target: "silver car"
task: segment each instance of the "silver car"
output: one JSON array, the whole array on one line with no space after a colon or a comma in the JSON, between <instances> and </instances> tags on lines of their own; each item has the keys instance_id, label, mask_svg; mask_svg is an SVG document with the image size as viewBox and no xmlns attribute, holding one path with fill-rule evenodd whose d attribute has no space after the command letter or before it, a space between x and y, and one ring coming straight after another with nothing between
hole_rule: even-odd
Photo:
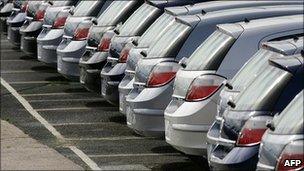
<instances>
[{"instance_id":1,"label":"silver car","mask_svg":"<svg viewBox=\"0 0 304 171\"><path fill-rule=\"evenodd\" d=\"M7 33L7 27L6 25L7 17L9 17L13 10L14 6L14 2L12 2L12 0L8 1L0 1L0 26L1 26L0 28L1 32L6 33Z\"/></svg>"},{"instance_id":2,"label":"silver car","mask_svg":"<svg viewBox=\"0 0 304 171\"><path fill-rule=\"evenodd\" d=\"M215 170L255 170L258 160L258 154L260 142L265 131L267 130L266 123L272 119L275 114L282 112L294 97L303 90L304 63L302 55L293 55L295 56L281 57L273 57L269 59L269 66L265 68L259 74L249 85L246 90L242 91L236 98L235 100L229 102L230 107L226 109L223 115L223 119L219 127L215 129L210 129L211 133L209 134L218 134L220 138L212 139L208 139L208 158L209 166Z\"/></svg>"},{"instance_id":3,"label":"silver car","mask_svg":"<svg viewBox=\"0 0 304 171\"><path fill-rule=\"evenodd\" d=\"M290 8L286 7L270 6L272 7L256 7L239 9L225 10L217 12L213 12L200 16L194 16L178 17L177 21L163 37L152 47L149 50L146 57L140 60L136 69L134 87L127 97L127 118L128 126L137 132L143 135L149 135L162 136L165 130L164 117L164 111L169 103L173 92L173 80L179 68L178 62L182 57L190 55L216 28L216 24L241 21L250 19L263 18L271 16L278 16L296 13L301 13L303 9L300 7L294 6ZM241 35L243 30L241 25L234 25L233 31L238 31L233 36L228 36L227 41L225 34L221 34L215 33L214 37L220 36L220 39L226 40L226 43L233 45L234 39ZM252 41L257 45L251 46L247 46L248 49L257 49L258 42ZM270 29L265 29L265 33L260 36L270 36ZM287 25L281 26L277 29L283 31L286 29L291 34L289 29L285 28ZM225 77L236 71L231 69L225 73ZM195 58L201 61L196 60L195 64L199 64L203 61L199 58ZM257 37L253 40L263 41L262 37ZM271 39L271 37L263 39L266 41ZM294 27L299 28L298 32L300 32L300 25ZM214 67L218 66L221 63L217 63ZM238 43L233 46L238 47ZM239 47L245 48L243 45ZM247 59L237 61L240 62Z\"/></svg>"},{"instance_id":4,"label":"silver car","mask_svg":"<svg viewBox=\"0 0 304 171\"><path fill-rule=\"evenodd\" d=\"M62 40L63 35L65 31L64 32L64 27L67 21L71 22L77 20L77 18L84 18L88 19L87 15L88 16L92 16L97 15L101 7L106 1L99 1L101 2L93 1L80 1L75 8L70 6L51 8L46 11L45 18L42 31L37 38L37 52L38 60L47 64L51 66L57 67L57 55L56 50ZM71 30L73 33L76 29L72 27ZM75 24L79 24L77 21ZM72 25L73 26L73 22Z\"/></svg>"},{"instance_id":5,"label":"silver car","mask_svg":"<svg viewBox=\"0 0 304 171\"><path fill-rule=\"evenodd\" d=\"M90 37L99 37L103 35L106 31L112 29L121 22L123 22L132 14L134 9L138 8L138 6L144 1L110 1L110 5L104 10L103 9L97 20L86 20L77 25L74 24L75 20L70 22L65 25L65 31L62 42L60 44L57 49L57 69L59 73L68 78L75 79L79 80L80 72L79 65L79 61L86 51L87 41L90 32ZM92 27L90 26L95 25ZM95 31L92 30L95 29Z\"/></svg>"},{"instance_id":6,"label":"silver car","mask_svg":"<svg viewBox=\"0 0 304 171\"><path fill-rule=\"evenodd\" d=\"M213 123L216 112L218 94L223 87L223 83L225 79L224 74L220 76L216 74L222 72L221 69L213 71L200 69L197 60L201 60L205 57L212 56L209 54L217 54L211 58L222 60L220 58L226 59L228 55L225 58L225 53L229 54L233 51L224 52L228 49L233 46L219 36L215 37L210 37L194 54L190 57L188 66L184 69L178 71L174 85L174 90L172 100L165 111L166 141L177 149L187 154L196 155L206 155L206 135L212 123ZM244 48L241 50L237 48L233 50L239 51L239 56L234 56L235 60L240 60L240 58L249 58L246 54L252 53L251 50L247 50ZM251 36L247 36L250 29L249 29L243 31L243 35L233 42L237 44L241 39L253 40ZM265 43L262 47L256 54L260 60L267 50L266 46L273 43ZM292 44L288 44L285 51L283 53L290 49L290 54L291 56L296 48ZM226 65L230 65L237 62L231 60L221 64L219 68L223 68ZM269 47L268 52L273 55L281 55L272 51L273 49ZM274 43L283 46L282 43L291 41L286 40ZM268 57L265 55L265 60L261 60L261 63L267 64ZM297 41L299 49L303 48L301 41ZM234 65L233 67L237 69L243 66L238 64L239 66ZM247 74L245 78L251 78L251 75ZM192 60L197 62L197 65L193 65ZM256 41L257 45L251 45L258 47L259 41ZM263 67L256 66L259 71ZM266 23L263 28L269 27ZM257 27L258 30L263 31L264 30ZM205 49L215 49L208 51ZM255 55L251 58L256 58ZM227 40L230 38L226 36Z\"/></svg>"},{"instance_id":7,"label":"silver car","mask_svg":"<svg viewBox=\"0 0 304 171\"><path fill-rule=\"evenodd\" d=\"M264 134L261 141L259 152L259 160L257 166L257 170L304 170L304 156L303 149L304 145L303 110L303 103L304 99L303 95L304 91L301 91L280 114L275 116L272 122L267 123L268 130Z\"/></svg>"},{"instance_id":8,"label":"silver car","mask_svg":"<svg viewBox=\"0 0 304 171\"><path fill-rule=\"evenodd\" d=\"M105 65L101 73L102 79L103 88L102 93L103 97L108 101L112 103L117 104L119 100L118 84L120 83L122 79L125 75L126 65L127 58L129 53L132 48L138 44L138 38L142 35L144 30L142 22L137 24L136 24L134 20L129 22L129 25L124 24L124 26L119 29L120 34L114 34L114 37L110 40L109 55L107 59L107 63L103 62L102 66ZM256 1L258 2L250 1L234 1L222 2L215 1L209 2L195 4L190 6L166 8L166 13L178 15L188 15L203 12L205 13L225 9L262 5L267 5L282 4L282 2L276 1ZM149 17L149 20L145 19L147 24L152 17L157 15L151 15L152 11L141 17ZM170 4L177 5L173 1L170 3L167 2L167 6L172 5ZM294 2L288 2L288 4L294 4ZM176 11L173 14L172 11ZM186 1L189 3L191 1ZM107 37L110 38L110 36Z\"/></svg>"}]
</instances>

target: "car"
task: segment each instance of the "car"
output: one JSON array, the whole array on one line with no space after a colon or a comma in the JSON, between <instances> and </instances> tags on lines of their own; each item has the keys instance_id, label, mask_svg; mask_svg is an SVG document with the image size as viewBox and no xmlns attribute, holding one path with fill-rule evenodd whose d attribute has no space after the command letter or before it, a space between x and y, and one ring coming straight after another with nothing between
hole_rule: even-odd
<instances>
[{"instance_id":1,"label":"car","mask_svg":"<svg viewBox=\"0 0 304 171\"><path fill-rule=\"evenodd\" d=\"M10 43L15 46L18 47L20 46L21 36L19 31L21 26L22 26L26 18L26 15L28 7L31 6L35 5L37 3L41 3L42 1L33 2L29 3L28 1L23 1L20 3L13 3L17 5L13 8L13 10L11 14L7 19L7 38ZM15 2L19 2L21 1L17 1Z\"/></svg>"},{"instance_id":2,"label":"car","mask_svg":"<svg viewBox=\"0 0 304 171\"><path fill-rule=\"evenodd\" d=\"M50 1L44 2L38 5L32 10L36 12L31 14L33 15L28 15L25 22L24 23L20 28L21 40L21 44L20 48L23 52L29 56L35 57L36 59L37 53L37 38L40 33L42 29L45 13L48 7L56 7L73 5L77 3L77 1L71 0L65 0L61 1Z\"/></svg>"},{"instance_id":3,"label":"car","mask_svg":"<svg viewBox=\"0 0 304 171\"><path fill-rule=\"evenodd\" d=\"M287 7L269 6L267 7L257 7L232 9L209 13L201 16L201 19L196 16L192 16L178 17L176 24L172 26L165 36L158 40L153 47L150 48L145 58L140 59L136 68L135 79L132 90L127 97L127 120L128 126L141 135L154 136L163 136L165 132L164 112L167 106L170 102L173 91L173 84L175 75L180 67L178 63L183 57L189 55L216 29L216 25L221 23L234 22L268 17L273 16L279 16L292 14L292 9L296 9L296 13L300 14L303 9L298 6ZM238 36L244 31L239 24L232 25L235 35L233 36ZM287 30L287 34L292 34L290 30L286 28L286 24L282 23L277 29L282 31ZM261 35L270 36L270 30L265 29L265 35L262 31ZM212 37L216 38L219 32L215 32ZM296 24L295 28L299 28L298 33L302 27ZM257 36L255 40L263 40L261 37ZM257 49L257 45L253 47L249 46L252 49ZM230 36L228 43L234 39ZM196 65L202 62L196 60ZM230 76L226 72L225 76ZM278 32L273 29L276 34ZM277 21L286 20L282 19ZM267 37L266 40L271 37ZM233 46L239 46L235 44ZM256 28L261 28L257 26ZM237 61L241 62L242 60Z\"/></svg>"},{"instance_id":4,"label":"car","mask_svg":"<svg viewBox=\"0 0 304 171\"><path fill-rule=\"evenodd\" d=\"M235 100L228 102L230 106L225 111L223 115L223 119L220 125L217 129L212 129L210 134L219 134L219 138L214 139L210 142L208 138L208 162L211 169L218 170L255 170L258 160L258 155L260 143L263 135L267 129L267 122L272 119L275 114L282 112L290 102L294 99L296 95L303 91L304 67L303 58L300 54L286 57L277 56L269 58L269 66L263 69L255 79L249 83L249 86L237 96Z\"/></svg>"},{"instance_id":5,"label":"car","mask_svg":"<svg viewBox=\"0 0 304 171\"><path fill-rule=\"evenodd\" d=\"M118 86L125 74L126 67L126 63L130 50L133 46L137 42L139 38L144 32L136 32L135 28L131 29L134 25L128 24L131 26L126 26L120 29L119 30L119 34L115 34L113 38L107 43L110 43L109 54L107 58L107 64L104 60L99 66L104 66L101 72L102 88L103 86L102 93L103 97L110 103L118 105L119 103L119 97ZM193 14L201 12L205 13L213 11L217 11L221 9L227 9L239 7L258 6L256 5L282 4L282 2L274 1L247 1L239 2L235 1L231 2L225 2L213 1L215 2L201 3L183 7L170 8L167 10L170 14L172 10L176 10L175 15L185 15L184 9L188 8L187 14ZM283 3L286 4L294 4L294 2ZM109 40L111 36L106 35ZM141 25L135 24L139 27ZM127 45L125 44L130 43Z\"/></svg>"},{"instance_id":6,"label":"car","mask_svg":"<svg viewBox=\"0 0 304 171\"><path fill-rule=\"evenodd\" d=\"M83 21L78 25L76 30L73 30L76 32L67 31L68 27L76 27L72 24L68 25L66 23L65 28L66 32L64 33L63 40L57 48L57 68L58 72L67 78L74 81L79 81L80 70L79 67L79 61L81 57L85 52L87 43L87 39L90 39L89 43L95 43L103 34L105 32L110 29L114 29L114 27L124 21L132 14L134 10L138 8L144 1L113 1L109 0L110 5L103 11L95 21L89 20Z\"/></svg>"},{"instance_id":7,"label":"car","mask_svg":"<svg viewBox=\"0 0 304 171\"><path fill-rule=\"evenodd\" d=\"M76 28L73 27L77 26L83 19L90 20L94 16L98 15L99 11L103 11L108 5L107 1L80 1L74 6L58 7L54 8L50 8L46 11L45 18L42 31L40 33L37 38L37 56L39 61L44 63L49 66L57 68L57 49L62 40L64 34L69 37L72 35ZM64 27L67 22L69 22L68 26L72 30L66 30ZM48 21L48 18L52 19Z\"/></svg>"},{"instance_id":8,"label":"car","mask_svg":"<svg viewBox=\"0 0 304 171\"><path fill-rule=\"evenodd\" d=\"M13 0L8 0L10 1L0 1L1 2L0 7L1 7L0 10L0 20L1 28L1 32L6 33L7 33L7 29L6 22L7 17L10 15L13 9L14 5L12 1Z\"/></svg>"},{"instance_id":9,"label":"car","mask_svg":"<svg viewBox=\"0 0 304 171\"><path fill-rule=\"evenodd\" d=\"M303 170L304 168L303 157L304 159L303 149L304 145L303 110L303 91L301 91L290 103L280 114L275 115L273 121L268 121L267 124L268 129L264 134L261 141L260 145L259 154L259 158L257 166L257 170Z\"/></svg>"},{"instance_id":10,"label":"car","mask_svg":"<svg viewBox=\"0 0 304 171\"><path fill-rule=\"evenodd\" d=\"M166 141L175 148L187 154L191 155L206 156L208 130L214 121L216 114L217 99L220 91L224 86L222 84L225 79L223 74L219 75L216 74L222 71L216 69L212 73L211 71L195 68L183 69L179 70L176 76L174 86L174 90L170 104L167 107L165 111L165 127ZM247 58L255 59L267 66L268 56L263 57L266 52L274 56L286 54L289 55L300 53L299 50L303 48L303 37L298 40L289 39L280 41L273 41L264 43L260 50L252 57L243 54L248 53L252 54L252 52L247 51L243 48L244 51L237 49L241 56L234 56L237 60L241 60L238 58ZM218 54L218 57L223 56L224 60L226 60L225 53L229 54L230 52L224 52L229 46L224 39L218 36L218 40L211 36L196 52L200 51L204 53L194 53L198 60L203 60L204 56L211 54ZM247 29L242 33L245 39L252 40L249 35L250 29ZM253 70L250 74L246 74L243 79L248 79L257 75ZM232 65L227 63L237 63L231 59L226 63L222 63L218 68L225 67L222 65ZM255 65L257 71L263 70L262 69L261 65ZM279 48L285 47L283 52L281 49L274 49L276 44ZM259 41L257 40L255 45L251 46L259 47ZM205 51L207 49L218 49L211 51ZM274 31L272 33L280 32L280 30ZM269 27L266 23L263 27ZM243 64L237 64L240 68ZM238 69L237 65L232 68ZM192 55L189 60L194 59ZM239 40L243 39L240 35ZM242 68L248 67L246 65ZM237 74L233 79L239 75ZM238 39L234 42L237 43ZM256 36L253 33L252 36ZM212 48L217 46L217 48ZM209 86L208 84L213 84Z\"/></svg>"},{"instance_id":11,"label":"car","mask_svg":"<svg viewBox=\"0 0 304 171\"><path fill-rule=\"evenodd\" d=\"M246 89L250 80L257 76L258 72L267 65L267 61L270 56L281 54L281 56L289 56L295 54L300 54L303 47L303 37L295 37L294 38L280 41L274 41L267 43L263 44L262 48L243 66L233 78L225 83L225 87L222 90L219 95L217 114L215 118L218 123L220 123L222 119L222 115L228 106L228 101L232 99L233 100L242 90Z\"/></svg>"},{"instance_id":12,"label":"car","mask_svg":"<svg viewBox=\"0 0 304 171\"><path fill-rule=\"evenodd\" d=\"M163 12L165 7L181 5L197 2L203 0L187 1L176 0L168 1L160 1L150 0L140 6L128 19L120 28L112 29L108 31L103 35L99 44L99 46L104 48L93 48L90 46L87 47L87 53L81 58L79 64L80 68L80 81L87 89L100 94L101 92L101 78L100 76L101 70L107 61L107 56L109 60L110 59L119 59L111 56L117 56L120 52L125 44L130 41L134 41L140 37L145 31ZM119 85L114 85L114 88L107 86L111 89L116 93L111 101L112 96L108 96L104 94L105 99L114 104L118 96L118 92L117 87ZM196 11L201 12L201 11L196 9ZM182 13L186 13L183 10ZM106 92L110 92L110 90Z\"/></svg>"},{"instance_id":13,"label":"car","mask_svg":"<svg viewBox=\"0 0 304 171\"><path fill-rule=\"evenodd\" d=\"M166 29L169 25L170 24L164 24L159 26L155 23L147 30L145 34L143 34L134 47L130 49L127 61L126 62L126 66L125 75L118 87L119 91L119 109L122 114L126 115L126 97L133 88L135 69L137 65L138 60L144 56L141 53L145 54L148 49L148 47L152 45L156 40L164 34ZM244 7L249 6L257 6L262 5L260 1L253 1L255 2L245 1L240 2L238 1L227 1L225 2L221 1L219 2L211 2L205 3L207 7L203 7L203 13L232 8ZM190 9L193 11L197 11L194 9L200 8L200 6L193 5L191 6L187 6L186 9ZM270 1L269 1L263 3L273 3L275 2ZM156 29L158 27L162 27L165 29ZM171 9L167 9L171 14ZM154 25L156 28L152 28ZM298 1L294 3L299 3ZM237 4L240 5L241 6L237 6ZM186 11L185 10L180 10L181 11ZM124 64L119 64L122 65ZM123 68L125 67L120 67Z\"/></svg>"}]
</instances>

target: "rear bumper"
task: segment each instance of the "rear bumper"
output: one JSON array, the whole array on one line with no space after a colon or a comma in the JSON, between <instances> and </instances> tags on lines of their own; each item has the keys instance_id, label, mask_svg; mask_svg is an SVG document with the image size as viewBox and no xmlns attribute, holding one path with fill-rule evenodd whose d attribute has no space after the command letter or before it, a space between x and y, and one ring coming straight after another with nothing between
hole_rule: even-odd
<instances>
[{"instance_id":1,"label":"rear bumper","mask_svg":"<svg viewBox=\"0 0 304 171\"><path fill-rule=\"evenodd\" d=\"M108 62L103 69L101 73L102 81L102 94L105 99L109 102L113 104L118 105L119 103L119 92L118 87L121 81L124 76L124 73L126 68L126 64L124 63L117 63L113 66Z\"/></svg>"},{"instance_id":2,"label":"rear bumper","mask_svg":"<svg viewBox=\"0 0 304 171\"><path fill-rule=\"evenodd\" d=\"M36 37L32 36L29 36L21 35L21 43L20 48L23 52L29 56L31 56L35 57L37 54L37 41Z\"/></svg>"},{"instance_id":3,"label":"rear bumper","mask_svg":"<svg viewBox=\"0 0 304 171\"><path fill-rule=\"evenodd\" d=\"M130 93L133 88L134 79L134 75L126 74L125 76L120 83L118 87L119 93L119 109L122 114L126 115L127 102L126 99L127 95Z\"/></svg>"},{"instance_id":4,"label":"rear bumper","mask_svg":"<svg viewBox=\"0 0 304 171\"><path fill-rule=\"evenodd\" d=\"M63 29L52 29L50 30L42 30L37 39L37 54L38 60L47 64L54 67L57 67L57 53L56 51L62 39L63 31Z\"/></svg>"},{"instance_id":5,"label":"rear bumper","mask_svg":"<svg viewBox=\"0 0 304 171\"><path fill-rule=\"evenodd\" d=\"M20 29L20 27L14 27L8 26L8 31L7 38L9 41L10 42L14 45L16 46L20 46L21 39L21 35L19 31Z\"/></svg>"},{"instance_id":6,"label":"rear bumper","mask_svg":"<svg viewBox=\"0 0 304 171\"><path fill-rule=\"evenodd\" d=\"M7 21L5 17L2 18L1 16L0 20L0 24L1 28L0 27L1 31L2 32L6 34L8 30L8 25L7 27L6 21Z\"/></svg>"},{"instance_id":7,"label":"rear bumper","mask_svg":"<svg viewBox=\"0 0 304 171\"><path fill-rule=\"evenodd\" d=\"M67 42L63 40L57 49L57 68L58 72L64 76L69 79L75 80L75 79L79 80L80 72L79 65L79 61L85 51L86 41L69 41Z\"/></svg>"},{"instance_id":8,"label":"rear bumper","mask_svg":"<svg viewBox=\"0 0 304 171\"><path fill-rule=\"evenodd\" d=\"M142 135L147 136L155 136L157 137L164 136L165 130L164 115L164 111L167 105L169 104L173 90L173 84L172 82L167 85L157 88L143 88L141 91L140 88L133 88L127 97L127 108L126 112L127 116L127 122L128 126L134 130Z\"/></svg>"}]
</instances>

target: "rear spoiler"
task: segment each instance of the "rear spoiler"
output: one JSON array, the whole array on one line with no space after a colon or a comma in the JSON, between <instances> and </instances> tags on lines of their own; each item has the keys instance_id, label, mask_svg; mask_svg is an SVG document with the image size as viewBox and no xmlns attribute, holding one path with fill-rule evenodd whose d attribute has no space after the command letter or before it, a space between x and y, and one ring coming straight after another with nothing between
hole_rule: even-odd
<instances>
[{"instance_id":1,"label":"rear spoiler","mask_svg":"<svg viewBox=\"0 0 304 171\"><path fill-rule=\"evenodd\" d=\"M301 66L303 69L303 56L299 55L295 55L287 57L273 57L268 60L269 64L275 67L279 68L288 72L293 73L297 72L297 71Z\"/></svg>"}]
</instances>

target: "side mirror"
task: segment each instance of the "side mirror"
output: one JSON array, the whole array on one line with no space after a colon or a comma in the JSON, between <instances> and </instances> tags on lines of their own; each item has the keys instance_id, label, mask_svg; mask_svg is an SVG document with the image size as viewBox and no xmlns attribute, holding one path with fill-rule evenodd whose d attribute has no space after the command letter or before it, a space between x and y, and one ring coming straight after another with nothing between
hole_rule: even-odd
<instances>
[{"instance_id":1,"label":"side mirror","mask_svg":"<svg viewBox=\"0 0 304 171\"><path fill-rule=\"evenodd\" d=\"M179 65L180 65L184 68L187 66L188 58L184 57L179 61Z\"/></svg>"},{"instance_id":2,"label":"side mirror","mask_svg":"<svg viewBox=\"0 0 304 171\"><path fill-rule=\"evenodd\" d=\"M96 18L92 18L91 20L94 25L98 25L98 22Z\"/></svg>"},{"instance_id":3,"label":"side mirror","mask_svg":"<svg viewBox=\"0 0 304 171\"><path fill-rule=\"evenodd\" d=\"M69 12L72 16L74 13L75 7L74 6L70 8Z\"/></svg>"}]
</instances>

